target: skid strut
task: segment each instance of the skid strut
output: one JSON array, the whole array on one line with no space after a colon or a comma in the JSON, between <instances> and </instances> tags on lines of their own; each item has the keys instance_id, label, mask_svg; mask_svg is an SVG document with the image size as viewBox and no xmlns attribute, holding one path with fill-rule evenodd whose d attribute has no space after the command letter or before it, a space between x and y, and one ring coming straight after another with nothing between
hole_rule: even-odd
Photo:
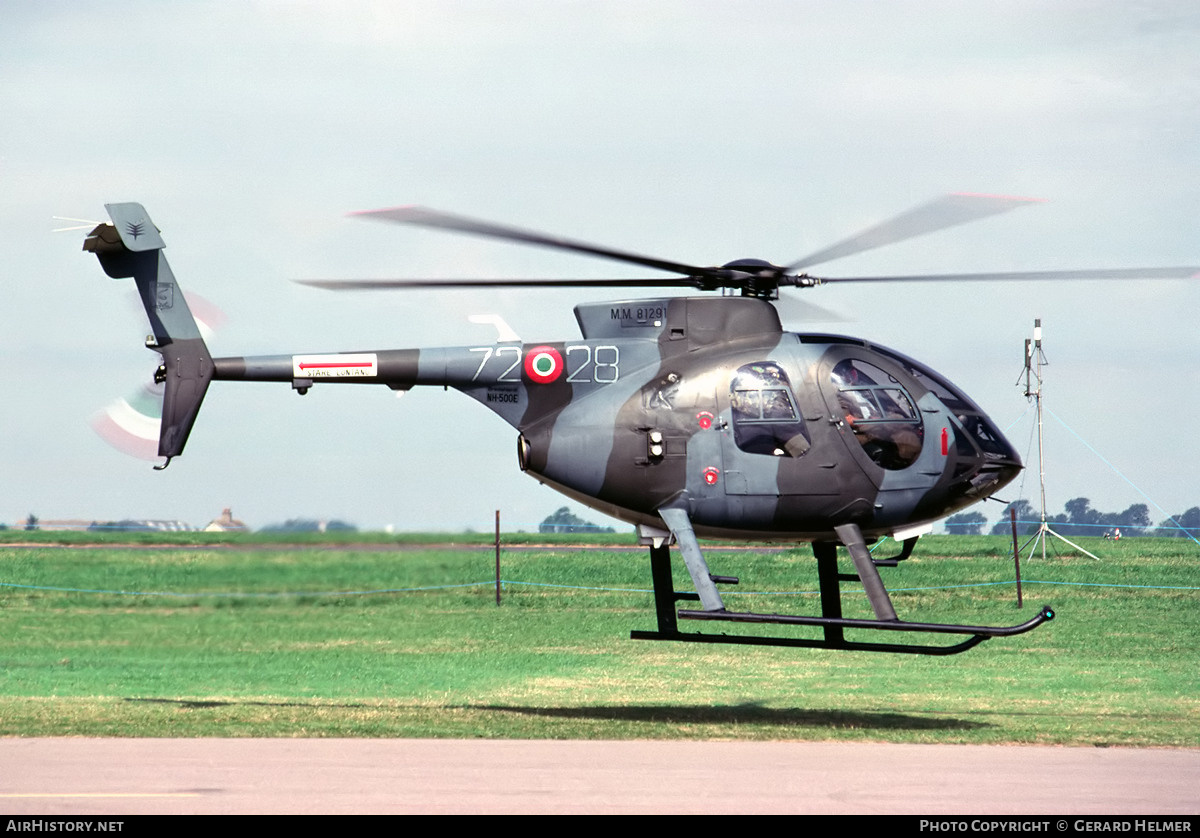
<instances>
[{"instance_id":1,"label":"skid strut","mask_svg":"<svg viewBox=\"0 0 1200 838\"><path fill-rule=\"evenodd\" d=\"M723 607L677 610L678 601L701 601L702 597L696 593L676 592L672 581L668 534L664 532L653 539L643 532L643 543L649 543L658 631L631 631L631 638L636 639L833 649L931 655L949 655L964 652L992 637L1005 637L1024 633L1054 618L1054 611L1045 607L1030 620L1015 626L998 627L912 622L898 619L874 562L867 550L860 529L855 525L845 525L835 530L855 562L856 574L840 574L837 567L837 542L815 542L813 547L818 566L822 616L811 616L733 612ZM679 632L677 619L747 623L814 626L823 629L822 639ZM878 643L846 640L844 634L846 628L968 636L957 644L943 646L899 643ZM874 611L876 619L852 619L842 617L840 581L856 581L862 584ZM698 543L686 548L691 555L688 569L696 578ZM708 576L708 583L737 584L737 578ZM672 526L675 535L696 540L689 525L684 532ZM698 564L707 573L702 557Z\"/></svg>"}]
</instances>

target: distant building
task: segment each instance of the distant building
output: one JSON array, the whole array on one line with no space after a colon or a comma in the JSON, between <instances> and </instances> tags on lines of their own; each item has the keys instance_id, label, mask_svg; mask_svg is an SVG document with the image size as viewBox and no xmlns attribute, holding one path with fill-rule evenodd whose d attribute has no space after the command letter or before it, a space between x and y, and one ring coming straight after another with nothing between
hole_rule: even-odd
<instances>
[{"instance_id":1,"label":"distant building","mask_svg":"<svg viewBox=\"0 0 1200 838\"><path fill-rule=\"evenodd\" d=\"M31 516L12 525L13 529L35 530L40 529L60 531L61 530L86 530L95 522L72 519L44 520Z\"/></svg>"},{"instance_id":2,"label":"distant building","mask_svg":"<svg viewBox=\"0 0 1200 838\"><path fill-rule=\"evenodd\" d=\"M77 519L42 519L36 521L32 528L49 531L157 531L162 532L189 531L193 528L186 523L178 520L125 519L118 521L89 521ZM13 525L18 529L29 529L28 521Z\"/></svg>"},{"instance_id":3,"label":"distant building","mask_svg":"<svg viewBox=\"0 0 1200 838\"><path fill-rule=\"evenodd\" d=\"M145 520L128 520L106 525L102 524L95 524L89 529L102 529L136 531L176 532L193 531L192 526L184 522L176 520L165 520L147 519Z\"/></svg>"},{"instance_id":4,"label":"distant building","mask_svg":"<svg viewBox=\"0 0 1200 838\"><path fill-rule=\"evenodd\" d=\"M249 528L241 521L233 518L230 508L225 508L220 516L203 528L203 531L210 532L249 532Z\"/></svg>"}]
</instances>

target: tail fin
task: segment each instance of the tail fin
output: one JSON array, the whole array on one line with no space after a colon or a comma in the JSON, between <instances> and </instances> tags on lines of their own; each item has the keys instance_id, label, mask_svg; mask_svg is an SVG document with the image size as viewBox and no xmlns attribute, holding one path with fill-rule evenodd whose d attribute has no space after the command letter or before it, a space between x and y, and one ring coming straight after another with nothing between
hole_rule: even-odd
<instances>
[{"instance_id":1,"label":"tail fin","mask_svg":"<svg viewBox=\"0 0 1200 838\"><path fill-rule=\"evenodd\" d=\"M134 278L153 333L146 343L162 355L162 363L154 377L165 384L158 454L168 459L161 469L182 452L213 373L214 365L200 332L162 252L165 244L143 207L136 203L106 204L112 223L98 225L85 240L83 249L96 254L106 274L113 278Z\"/></svg>"}]
</instances>

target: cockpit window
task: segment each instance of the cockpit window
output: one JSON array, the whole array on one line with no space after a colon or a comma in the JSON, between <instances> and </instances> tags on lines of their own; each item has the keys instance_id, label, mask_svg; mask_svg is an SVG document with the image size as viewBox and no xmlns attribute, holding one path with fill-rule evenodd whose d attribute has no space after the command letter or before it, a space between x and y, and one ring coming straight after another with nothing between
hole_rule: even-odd
<instances>
[{"instance_id":1,"label":"cockpit window","mask_svg":"<svg viewBox=\"0 0 1200 838\"><path fill-rule=\"evenodd\" d=\"M897 379L877 366L858 359L845 359L832 369L831 380L837 391L838 402L845 422L853 431L856 439L874 462L885 469L900 470L912 465L921 453L924 431L920 415L911 397Z\"/></svg>"},{"instance_id":2,"label":"cockpit window","mask_svg":"<svg viewBox=\"0 0 1200 838\"><path fill-rule=\"evenodd\" d=\"M809 449L810 439L796 407L787 374L774 362L761 362L741 366L734 375L731 385L731 404L735 443L740 449L749 453L796 457L802 456Z\"/></svg>"}]
</instances>

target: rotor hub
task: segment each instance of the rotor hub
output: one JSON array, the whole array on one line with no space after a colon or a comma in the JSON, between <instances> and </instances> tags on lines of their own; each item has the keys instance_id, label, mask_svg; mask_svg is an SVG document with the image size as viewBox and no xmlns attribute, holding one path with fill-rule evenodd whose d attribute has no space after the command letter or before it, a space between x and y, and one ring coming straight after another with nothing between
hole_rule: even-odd
<instances>
[{"instance_id":1,"label":"rotor hub","mask_svg":"<svg viewBox=\"0 0 1200 838\"><path fill-rule=\"evenodd\" d=\"M777 299L780 282L784 269L765 260L750 258L743 258L726 263L720 268L728 273L727 287L738 288L743 296L749 296L764 299Z\"/></svg>"}]
</instances>

